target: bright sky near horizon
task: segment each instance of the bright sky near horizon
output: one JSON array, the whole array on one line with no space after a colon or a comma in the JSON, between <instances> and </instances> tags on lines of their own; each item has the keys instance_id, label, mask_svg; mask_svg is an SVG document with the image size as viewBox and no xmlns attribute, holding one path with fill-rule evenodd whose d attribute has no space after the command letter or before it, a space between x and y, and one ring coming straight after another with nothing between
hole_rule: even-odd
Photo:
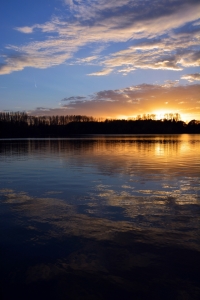
<instances>
[{"instance_id":1,"label":"bright sky near horizon","mask_svg":"<svg viewBox=\"0 0 200 300\"><path fill-rule=\"evenodd\" d=\"M0 111L26 111L33 115L71 115L77 114L107 118L125 118L154 113L161 117L164 113L179 113L183 120L200 119L200 0L75 0L7 0L2 3L0 13L0 27L1 31L0 50Z\"/></svg>"}]
</instances>

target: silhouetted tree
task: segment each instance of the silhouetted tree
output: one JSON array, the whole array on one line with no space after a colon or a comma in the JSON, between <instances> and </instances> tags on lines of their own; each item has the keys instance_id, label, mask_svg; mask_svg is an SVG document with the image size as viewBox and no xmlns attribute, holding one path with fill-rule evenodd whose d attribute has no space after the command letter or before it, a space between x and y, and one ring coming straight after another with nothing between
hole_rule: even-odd
<instances>
[{"instance_id":1,"label":"silhouetted tree","mask_svg":"<svg viewBox=\"0 0 200 300\"><path fill-rule=\"evenodd\" d=\"M126 133L129 134L152 133L200 133L200 121L192 120L187 124L182 121L179 114L175 113L166 114L162 120L156 120L156 114L148 114L138 115L135 119L123 120L108 119L104 120L99 118L97 119L83 115L49 116L30 116L23 112L0 112L0 137L43 137L52 136L56 137L61 136L66 136L72 134L84 134L93 133L91 134L99 133L108 134L106 133L115 134L122 134Z\"/></svg>"}]
</instances>

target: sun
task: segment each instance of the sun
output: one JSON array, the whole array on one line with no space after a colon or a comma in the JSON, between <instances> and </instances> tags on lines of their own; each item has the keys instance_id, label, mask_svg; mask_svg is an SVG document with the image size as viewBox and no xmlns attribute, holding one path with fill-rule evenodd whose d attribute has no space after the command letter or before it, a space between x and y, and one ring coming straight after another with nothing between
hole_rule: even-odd
<instances>
[{"instance_id":1,"label":"sun","mask_svg":"<svg viewBox=\"0 0 200 300\"><path fill-rule=\"evenodd\" d=\"M158 110L154 110L152 114L153 114L155 115L155 119L158 120L169 119L173 119L173 118L178 120L182 120L183 117L181 113L180 115L180 112L176 110L174 112L173 108L172 110L160 109Z\"/></svg>"},{"instance_id":2,"label":"sun","mask_svg":"<svg viewBox=\"0 0 200 300\"><path fill-rule=\"evenodd\" d=\"M168 110L154 110L156 111L152 111L154 112L152 113L156 115L156 119L164 119L166 115L170 113Z\"/></svg>"}]
</instances>

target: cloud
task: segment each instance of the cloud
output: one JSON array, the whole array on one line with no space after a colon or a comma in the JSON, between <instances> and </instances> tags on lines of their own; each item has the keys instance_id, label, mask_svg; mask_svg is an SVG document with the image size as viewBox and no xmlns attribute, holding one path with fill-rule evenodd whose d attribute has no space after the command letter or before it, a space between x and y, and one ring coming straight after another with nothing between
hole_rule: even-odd
<instances>
[{"instance_id":1,"label":"cloud","mask_svg":"<svg viewBox=\"0 0 200 300\"><path fill-rule=\"evenodd\" d=\"M72 110L70 109L74 109L73 107L69 107L68 105L64 106L55 108L43 107L37 107L33 110L31 110L27 111L28 115L40 116L44 116L61 115L65 115L70 113L68 111Z\"/></svg>"},{"instance_id":2,"label":"cloud","mask_svg":"<svg viewBox=\"0 0 200 300\"><path fill-rule=\"evenodd\" d=\"M31 114L48 115L59 115L70 114L70 110L73 110L73 114L87 115L96 117L113 118L117 118L117 116L123 115L129 117L134 117L141 114L153 113L159 110L168 113L179 113L185 120L185 116L188 115L188 120L191 119L190 115L192 111L196 110L197 103L200 99L200 84L186 85L178 85L178 81L168 81L161 85L143 84L135 86L131 86L121 89L100 91L87 97L78 96L65 98L63 101L68 101L68 104L61 107L52 109L48 112L39 110L35 110L29 113ZM195 118L200 119L200 114Z\"/></svg>"},{"instance_id":3,"label":"cloud","mask_svg":"<svg viewBox=\"0 0 200 300\"><path fill-rule=\"evenodd\" d=\"M134 49L128 53L116 53L109 58L104 61L104 64L108 67L116 68L117 67L124 67L121 69L117 71L120 72L126 72L126 73L136 69L154 69L171 70L178 71L182 70L182 68L179 55L173 54L175 55L173 55L166 53L163 54L163 51L159 50L160 51L142 51L138 52Z\"/></svg>"},{"instance_id":4,"label":"cloud","mask_svg":"<svg viewBox=\"0 0 200 300\"><path fill-rule=\"evenodd\" d=\"M86 99L86 97L80 96L70 96L72 97L67 97L61 100L62 101L81 101L85 99Z\"/></svg>"},{"instance_id":5,"label":"cloud","mask_svg":"<svg viewBox=\"0 0 200 300\"><path fill-rule=\"evenodd\" d=\"M184 75L180 78L183 79L188 80L190 82L196 81L200 80L200 73L193 73L195 74L190 74Z\"/></svg>"},{"instance_id":6,"label":"cloud","mask_svg":"<svg viewBox=\"0 0 200 300\"><path fill-rule=\"evenodd\" d=\"M77 51L84 46L90 46L91 52L86 59L77 57L77 62L85 64L95 60L96 58L93 54L97 46L103 49L106 44L107 48L110 44L121 43L122 51L114 53L110 50L109 56L99 58L96 64L103 66L103 70L89 74L96 76L108 75L113 68L121 69L124 74L135 68L144 69L181 70L186 67L199 65L199 15L200 5L199 1L193 0L182 0L170 1L170 6L168 0L157 1L123 0L114 1L98 0L77 1L65 0L67 5L65 17L55 16L49 21L43 24L33 24L32 26L16 27L14 29L23 33L32 34L34 41L18 46L12 45L8 45L6 49L15 53L20 57L24 56L24 60L15 58L15 61L8 53L0 69L0 74L8 74L14 71L18 71L22 70L26 67L46 68L63 63L73 57L77 56ZM40 40L37 40L37 33L40 33ZM30 63L32 58L34 58L34 64ZM130 48L130 41L133 43ZM69 5L71 13L69 14ZM41 34L43 38L41 42Z\"/></svg>"},{"instance_id":7,"label":"cloud","mask_svg":"<svg viewBox=\"0 0 200 300\"><path fill-rule=\"evenodd\" d=\"M38 111L47 112L45 111L50 111L52 109L48 108L42 107L37 107L36 110Z\"/></svg>"},{"instance_id":8,"label":"cloud","mask_svg":"<svg viewBox=\"0 0 200 300\"><path fill-rule=\"evenodd\" d=\"M121 72L125 71L126 74L126 68L141 69L153 69L172 70L177 71L181 70L185 67L192 67L200 65L199 50L199 34L195 33L182 36L183 35L173 33L171 38L170 35L161 37L160 39L147 39L146 41L138 42L133 46L131 46L123 50L113 53L107 58L102 62L108 67L113 67L111 68L119 67L123 67Z\"/></svg>"},{"instance_id":9,"label":"cloud","mask_svg":"<svg viewBox=\"0 0 200 300\"><path fill-rule=\"evenodd\" d=\"M112 71L112 69L103 69L103 70L96 72L88 74L90 76L102 76L110 74Z\"/></svg>"},{"instance_id":10,"label":"cloud","mask_svg":"<svg viewBox=\"0 0 200 300\"><path fill-rule=\"evenodd\" d=\"M180 60L181 65L185 67L196 67L200 66L200 51L192 52L192 53L188 51L185 51L185 52L182 56Z\"/></svg>"},{"instance_id":11,"label":"cloud","mask_svg":"<svg viewBox=\"0 0 200 300\"><path fill-rule=\"evenodd\" d=\"M137 69L132 67L127 67L124 69L118 70L119 73L125 73L122 75L126 75L126 74L135 70Z\"/></svg>"},{"instance_id":12,"label":"cloud","mask_svg":"<svg viewBox=\"0 0 200 300\"><path fill-rule=\"evenodd\" d=\"M81 58L77 59L76 63L81 63L79 64L87 63L87 64L97 59L99 57L95 55L94 56L84 57L86 58Z\"/></svg>"},{"instance_id":13,"label":"cloud","mask_svg":"<svg viewBox=\"0 0 200 300\"><path fill-rule=\"evenodd\" d=\"M64 2L66 5L73 6L73 0L64 0Z\"/></svg>"},{"instance_id":14,"label":"cloud","mask_svg":"<svg viewBox=\"0 0 200 300\"><path fill-rule=\"evenodd\" d=\"M15 71L20 71L24 69L25 67L29 67L43 69L57 65L58 65L64 62L71 57L69 53L57 53L57 52L56 48L54 53L55 55L53 60L51 54L48 49L44 50L41 53L35 49L28 49L30 50L23 54L16 54L11 56L7 58L6 59L5 63L1 64L0 65L0 74L2 75L9 74Z\"/></svg>"},{"instance_id":15,"label":"cloud","mask_svg":"<svg viewBox=\"0 0 200 300\"><path fill-rule=\"evenodd\" d=\"M30 27L26 26L24 27L19 27L13 28L16 30L22 33L24 33L28 34L33 32L34 28L35 27Z\"/></svg>"},{"instance_id":16,"label":"cloud","mask_svg":"<svg viewBox=\"0 0 200 300\"><path fill-rule=\"evenodd\" d=\"M177 85L179 82L179 80L171 81L173 80L166 80L164 84L162 84L162 87L165 88L170 88L176 86L177 86Z\"/></svg>"}]
</instances>

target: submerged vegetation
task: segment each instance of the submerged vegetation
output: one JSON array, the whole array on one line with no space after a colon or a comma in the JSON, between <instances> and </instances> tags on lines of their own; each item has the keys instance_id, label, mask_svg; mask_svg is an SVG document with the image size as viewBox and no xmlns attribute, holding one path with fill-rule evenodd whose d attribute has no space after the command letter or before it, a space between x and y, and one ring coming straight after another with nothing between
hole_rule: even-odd
<instances>
[{"instance_id":1,"label":"submerged vegetation","mask_svg":"<svg viewBox=\"0 0 200 300\"><path fill-rule=\"evenodd\" d=\"M80 115L52 116L30 116L23 112L2 112L0 115L0 138L10 138L43 137L65 137L74 134L146 134L150 133L152 134L157 133L161 134L186 133L200 133L200 121L192 120L188 123L182 122L179 114L166 114L164 118L159 120L155 120L156 115L148 115L138 116L134 119L123 120L115 119L106 119L106 120Z\"/></svg>"}]
</instances>

